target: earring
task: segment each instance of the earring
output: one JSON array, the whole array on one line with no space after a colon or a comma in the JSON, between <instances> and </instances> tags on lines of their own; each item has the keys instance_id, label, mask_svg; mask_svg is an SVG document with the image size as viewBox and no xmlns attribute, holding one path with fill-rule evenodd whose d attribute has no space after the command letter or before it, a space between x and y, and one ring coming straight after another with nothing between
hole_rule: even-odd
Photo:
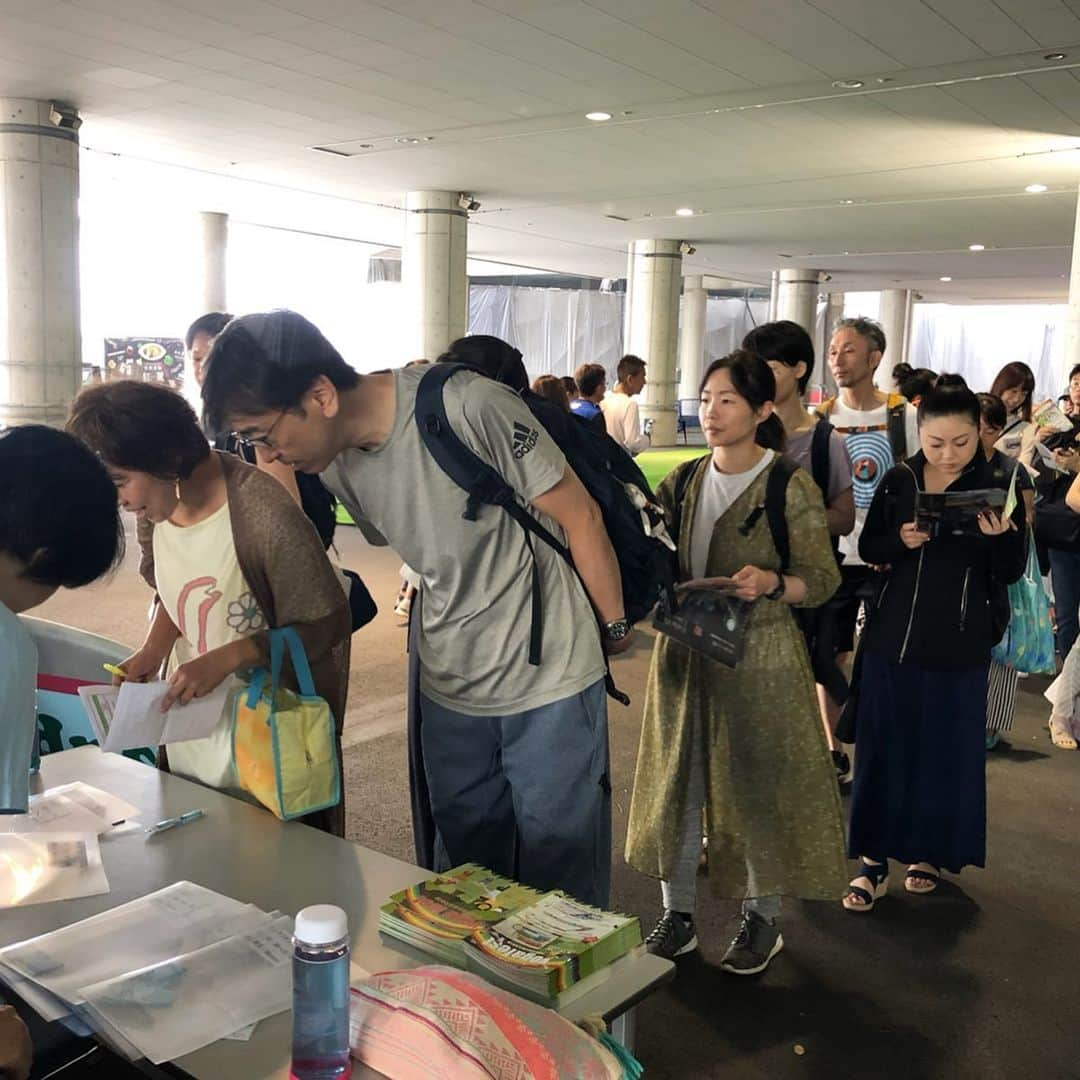
<instances>
[{"instance_id":1,"label":"earring","mask_svg":"<svg viewBox=\"0 0 1080 1080\"><path fill-rule=\"evenodd\" d=\"M177 476L175 486L175 493L177 502L180 502L182 497L181 494L181 482L179 477Z\"/></svg>"}]
</instances>

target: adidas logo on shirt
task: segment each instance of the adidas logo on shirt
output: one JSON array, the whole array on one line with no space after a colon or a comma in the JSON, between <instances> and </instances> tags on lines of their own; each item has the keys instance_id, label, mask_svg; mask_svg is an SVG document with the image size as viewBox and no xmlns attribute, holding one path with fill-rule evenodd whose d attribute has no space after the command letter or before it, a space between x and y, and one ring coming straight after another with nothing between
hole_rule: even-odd
<instances>
[{"instance_id":1,"label":"adidas logo on shirt","mask_svg":"<svg viewBox=\"0 0 1080 1080\"><path fill-rule=\"evenodd\" d=\"M539 431L531 429L519 422L514 422L513 429L513 456L520 460L536 446L539 436Z\"/></svg>"}]
</instances>

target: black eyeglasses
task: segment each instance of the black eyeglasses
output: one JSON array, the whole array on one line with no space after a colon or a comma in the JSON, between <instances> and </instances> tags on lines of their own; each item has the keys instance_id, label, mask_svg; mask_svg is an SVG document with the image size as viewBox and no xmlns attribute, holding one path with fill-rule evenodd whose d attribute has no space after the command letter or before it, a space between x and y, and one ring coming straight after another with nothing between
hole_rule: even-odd
<instances>
[{"instance_id":1,"label":"black eyeglasses","mask_svg":"<svg viewBox=\"0 0 1080 1080\"><path fill-rule=\"evenodd\" d=\"M289 409L285 406L279 413L267 431L264 435L251 436L233 432L233 436L243 447L252 448L259 446L274 449L274 445L271 441L274 431Z\"/></svg>"}]
</instances>

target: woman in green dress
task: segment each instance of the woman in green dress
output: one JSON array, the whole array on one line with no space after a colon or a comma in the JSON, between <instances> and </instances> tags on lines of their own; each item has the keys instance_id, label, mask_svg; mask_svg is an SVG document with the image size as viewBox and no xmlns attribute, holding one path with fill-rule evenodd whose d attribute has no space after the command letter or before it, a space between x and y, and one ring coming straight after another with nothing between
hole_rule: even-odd
<instances>
[{"instance_id":1,"label":"woman in green dress","mask_svg":"<svg viewBox=\"0 0 1080 1080\"><path fill-rule=\"evenodd\" d=\"M840 583L819 491L810 475L796 468L787 480L783 501L790 560L784 569L765 507L766 487L783 445L783 427L773 413L775 379L766 361L742 349L711 364L701 385L700 421L711 453L672 472L657 492L672 520L679 520L679 572L685 588L722 590L753 603L742 656L733 669L660 634L652 658L625 855L635 869L661 879L665 912L646 942L651 952L673 958L698 947L693 918L703 807L709 835L709 879L718 896L743 900L741 926L720 967L736 975L760 973L784 945L778 922L781 896L827 900L842 896L847 878L839 800L834 771L818 713L814 681L803 640L789 607L819 607Z\"/></svg>"}]
</instances>

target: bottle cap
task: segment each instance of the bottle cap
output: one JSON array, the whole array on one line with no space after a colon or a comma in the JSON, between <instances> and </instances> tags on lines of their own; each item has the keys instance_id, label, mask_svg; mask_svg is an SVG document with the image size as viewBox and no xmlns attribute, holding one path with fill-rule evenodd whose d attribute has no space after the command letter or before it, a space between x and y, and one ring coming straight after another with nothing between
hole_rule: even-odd
<instances>
[{"instance_id":1,"label":"bottle cap","mask_svg":"<svg viewBox=\"0 0 1080 1080\"><path fill-rule=\"evenodd\" d=\"M297 913L294 928L294 936L296 940L307 944L322 945L336 942L347 936L348 931L346 914L339 906L321 904L307 907Z\"/></svg>"}]
</instances>

